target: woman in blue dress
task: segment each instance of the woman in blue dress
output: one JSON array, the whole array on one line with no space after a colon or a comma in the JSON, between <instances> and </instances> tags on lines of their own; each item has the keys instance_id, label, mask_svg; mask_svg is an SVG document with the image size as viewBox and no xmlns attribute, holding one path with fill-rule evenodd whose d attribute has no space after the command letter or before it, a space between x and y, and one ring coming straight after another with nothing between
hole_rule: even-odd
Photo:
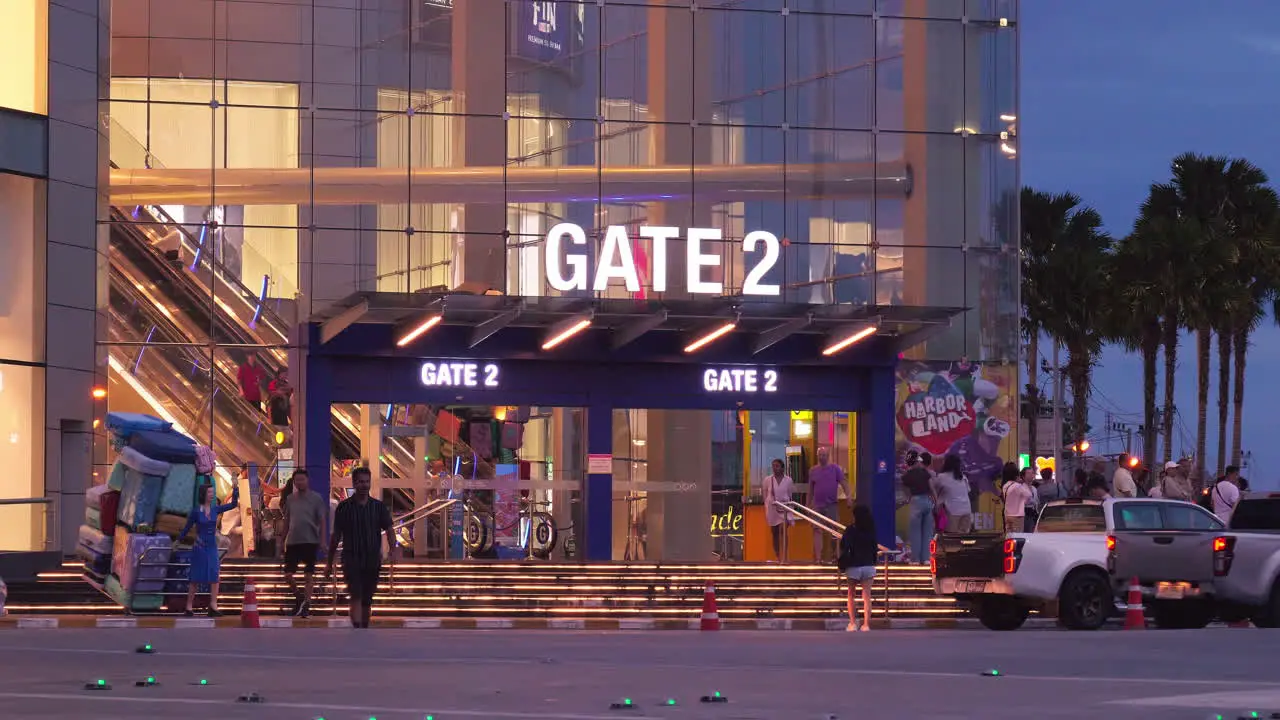
<instances>
[{"instance_id":1,"label":"woman in blue dress","mask_svg":"<svg viewBox=\"0 0 1280 720\"><path fill-rule=\"evenodd\" d=\"M220 565L216 531L220 515L237 507L239 498L238 487L234 488L230 503L216 506L212 484L203 484L197 489L197 504L178 537L183 539L194 524L196 533L189 573L189 584L185 616L193 616L194 601L198 585L205 584L209 586L209 617L218 617L222 615L217 608L219 589L219 575Z\"/></svg>"}]
</instances>

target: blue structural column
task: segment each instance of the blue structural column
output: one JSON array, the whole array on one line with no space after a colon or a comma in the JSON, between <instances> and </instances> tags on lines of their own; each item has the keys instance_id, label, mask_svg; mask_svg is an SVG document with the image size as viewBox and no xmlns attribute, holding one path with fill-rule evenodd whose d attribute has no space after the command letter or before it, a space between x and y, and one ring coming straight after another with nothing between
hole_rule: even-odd
<instances>
[{"instance_id":1,"label":"blue structural column","mask_svg":"<svg viewBox=\"0 0 1280 720\"><path fill-rule=\"evenodd\" d=\"M613 534L613 522L612 518L613 502L612 473L591 473L590 457L583 495L585 508L584 514L585 524L583 558L589 562L608 562L613 560L612 538ZM613 441L612 407L606 405L592 404L587 411L587 446L589 455L604 455L612 457Z\"/></svg>"},{"instance_id":2,"label":"blue structural column","mask_svg":"<svg viewBox=\"0 0 1280 720\"><path fill-rule=\"evenodd\" d=\"M308 352L304 354L305 372L303 404L302 430L303 446L301 456L295 461L308 471L310 489L320 494L321 498L328 498L330 494L331 476L331 420L332 384L327 359Z\"/></svg>"},{"instance_id":3,"label":"blue structural column","mask_svg":"<svg viewBox=\"0 0 1280 720\"><path fill-rule=\"evenodd\" d=\"M859 497L869 497L879 542L887 547L894 547L896 531L895 470L895 392L896 382L894 368L875 368L871 374L869 411L860 418L860 427L866 428L864 449L869 453L870 467L859 478L870 482L870 488L859 487Z\"/></svg>"}]
</instances>

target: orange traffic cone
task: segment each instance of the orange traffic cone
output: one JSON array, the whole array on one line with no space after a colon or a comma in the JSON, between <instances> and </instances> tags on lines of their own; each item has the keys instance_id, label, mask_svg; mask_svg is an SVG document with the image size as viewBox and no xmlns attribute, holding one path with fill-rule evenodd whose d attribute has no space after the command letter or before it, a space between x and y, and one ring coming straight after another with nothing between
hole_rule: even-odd
<instances>
[{"instance_id":1,"label":"orange traffic cone","mask_svg":"<svg viewBox=\"0 0 1280 720\"><path fill-rule=\"evenodd\" d=\"M704 595L704 604L701 619L701 625L700 629L703 631L716 631L720 630L720 621L717 608L717 604L714 584L708 581Z\"/></svg>"},{"instance_id":2,"label":"orange traffic cone","mask_svg":"<svg viewBox=\"0 0 1280 720\"><path fill-rule=\"evenodd\" d=\"M1138 579L1135 575L1131 580L1129 588L1126 607L1124 630L1142 630L1146 628L1145 617L1145 610L1142 604L1141 590Z\"/></svg>"},{"instance_id":3,"label":"orange traffic cone","mask_svg":"<svg viewBox=\"0 0 1280 720\"><path fill-rule=\"evenodd\" d=\"M260 622L257 597L256 592L256 581L251 577L246 577L245 582L243 604L241 615L241 628L261 628Z\"/></svg>"}]
</instances>

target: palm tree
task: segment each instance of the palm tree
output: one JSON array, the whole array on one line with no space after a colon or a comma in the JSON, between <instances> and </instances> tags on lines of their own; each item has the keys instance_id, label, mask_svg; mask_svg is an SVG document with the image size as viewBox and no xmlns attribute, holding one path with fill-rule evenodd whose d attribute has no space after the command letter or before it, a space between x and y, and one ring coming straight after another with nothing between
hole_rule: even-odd
<instances>
[{"instance_id":1,"label":"palm tree","mask_svg":"<svg viewBox=\"0 0 1280 720\"><path fill-rule=\"evenodd\" d=\"M1280 198L1270 187L1255 187L1246 196L1246 203L1239 208L1237 230L1241 255L1240 270L1246 279L1244 288L1240 292L1231 325L1235 365L1233 401L1234 422L1232 432L1231 464L1239 466L1241 459L1241 441L1246 357L1250 336L1263 317L1263 309L1268 300L1280 303Z\"/></svg>"},{"instance_id":2,"label":"palm tree","mask_svg":"<svg viewBox=\"0 0 1280 720\"><path fill-rule=\"evenodd\" d=\"M1273 218L1263 224L1267 175L1246 160L1184 153L1174 159L1171 166L1172 176L1168 183L1153 185L1142 215L1184 223L1199 236L1189 239L1196 252L1181 279L1183 294L1181 323L1165 328L1166 340L1184 324L1197 334L1198 402L1196 476L1202 480L1206 445L1210 355L1214 328L1229 322L1231 293L1223 291L1223 278L1238 275L1242 268L1243 244L1258 244L1260 228L1270 229ZM1166 431L1171 434L1171 407L1166 407ZM1165 323L1172 325L1170 316L1166 313Z\"/></svg>"},{"instance_id":3,"label":"palm tree","mask_svg":"<svg viewBox=\"0 0 1280 720\"><path fill-rule=\"evenodd\" d=\"M1079 196L1068 193L1054 195L1027 189L1022 194L1024 262L1031 264L1031 276L1023 280L1035 284L1028 313L1034 312L1037 328L1061 343L1067 350L1066 374L1072 390L1072 445L1083 441L1087 421L1092 372L1107 333L1105 320L1112 269L1112 240L1102 229L1102 219L1095 209L1082 205Z\"/></svg>"},{"instance_id":4,"label":"palm tree","mask_svg":"<svg viewBox=\"0 0 1280 720\"><path fill-rule=\"evenodd\" d=\"M1159 345L1164 354L1164 386L1163 409L1158 425L1158 435L1163 438L1160 463L1168 463L1173 457L1173 427L1175 408L1175 383L1180 333L1187 315L1185 299L1194 283L1198 243L1203 234L1195 224L1165 210L1171 193L1167 185L1152 185L1130 239L1134 259L1125 261L1139 263L1139 269L1125 273L1118 290L1131 294L1142 295L1143 303L1135 312L1148 313L1158 327ZM1143 414L1152 420L1144 425L1144 431L1156 430L1154 398L1150 398ZM1147 458L1149 465L1155 462L1155 444L1152 440Z\"/></svg>"},{"instance_id":5,"label":"palm tree","mask_svg":"<svg viewBox=\"0 0 1280 720\"><path fill-rule=\"evenodd\" d=\"M1148 238L1136 232L1121 241L1116 248L1113 282L1115 294L1106 316L1109 326L1108 339L1140 354L1143 368L1143 400L1142 457L1148 466L1155 462L1159 432L1156 420L1157 398L1157 361L1162 342L1161 315L1167 302L1168 286L1162 282L1158 270L1163 267L1159 254L1162 250L1161 238Z\"/></svg>"},{"instance_id":6,"label":"palm tree","mask_svg":"<svg viewBox=\"0 0 1280 720\"><path fill-rule=\"evenodd\" d=\"M1021 284L1020 291L1023 314L1022 330L1028 344L1026 394L1029 412L1028 431L1029 451L1034 455L1038 446L1038 426L1041 404L1041 396L1038 383L1039 361L1039 343L1053 310L1049 291L1061 282L1052 263L1054 248L1063 242L1071 214L1080 204L1080 198L1070 194L1055 195L1024 188L1020 197L1021 235Z\"/></svg>"}]
</instances>

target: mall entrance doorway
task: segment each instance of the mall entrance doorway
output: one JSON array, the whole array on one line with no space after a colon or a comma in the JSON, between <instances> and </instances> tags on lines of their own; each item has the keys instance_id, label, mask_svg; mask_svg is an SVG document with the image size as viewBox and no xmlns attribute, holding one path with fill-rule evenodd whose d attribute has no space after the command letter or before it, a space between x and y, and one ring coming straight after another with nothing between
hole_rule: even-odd
<instances>
[{"instance_id":1,"label":"mall entrance doorway","mask_svg":"<svg viewBox=\"0 0 1280 720\"><path fill-rule=\"evenodd\" d=\"M574 530L582 526L582 481L586 467L586 410L582 408L490 405L365 404L356 404L361 444L360 460L332 459L331 488L336 500L351 493L350 471L366 462L372 473L373 493L389 506L396 521L396 534L404 557L440 561L538 559L564 561L577 559L579 539Z\"/></svg>"}]
</instances>

